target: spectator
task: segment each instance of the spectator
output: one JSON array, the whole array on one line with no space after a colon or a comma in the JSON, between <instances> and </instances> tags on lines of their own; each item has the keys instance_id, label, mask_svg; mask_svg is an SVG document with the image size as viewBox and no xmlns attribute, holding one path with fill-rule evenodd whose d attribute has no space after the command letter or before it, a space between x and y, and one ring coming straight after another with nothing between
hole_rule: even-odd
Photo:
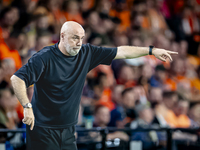
<instances>
[{"instance_id":1,"label":"spectator","mask_svg":"<svg viewBox=\"0 0 200 150\"><path fill-rule=\"evenodd\" d=\"M108 108L104 106L100 105L98 105L95 109L94 113L95 117L94 124L93 126L96 127L106 127L109 122L110 118L110 112Z\"/></svg>"},{"instance_id":2,"label":"spectator","mask_svg":"<svg viewBox=\"0 0 200 150\"><path fill-rule=\"evenodd\" d=\"M163 65L157 65L155 69L155 75L152 76L150 80L150 82L151 86L156 87L158 87L164 90L169 91L175 91L177 89L175 81L174 81L170 78L169 77L167 70Z\"/></svg>"},{"instance_id":3,"label":"spectator","mask_svg":"<svg viewBox=\"0 0 200 150\"><path fill-rule=\"evenodd\" d=\"M192 92L195 100L198 101L200 100L200 66L196 69L197 71L197 77L193 78L192 80L191 78Z\"/></svg>"},{"instance_id":4,"label":"spectator","mask_svg":"<svg viewBox=\"0 0 200 150\"><path fill-rule=\"evenodd\" d=\"M173 113L173 109L175 104L178 100L178 96L176 92L165 92L162 94L163 100L161 101L157 101L152 103L152 107L153 107L155 112L155 116L153 122L153 123L157 124L161 127L168 127L170 125L168 121L167 120L169 117L170 119L170 114Z\"/></svg>"},{"instance_id":5,"label":"spectator","mask_svg":"<svg viewBox=\"0 0 200 150\"><path fill-rule=\"evenodd\" d=\"M10 78L14 73L16 71L15 64L14 60L11 58L7 58L3 59L1 64L3 73L3 78L1 82L0 83L0 89L11 87L10 80Z\"/></svg>"},{"instance_id":6,"label":"spectator","mask_svg":"<svg viewBox=\"0 0 200 150\"><path fill-rule=\"evenodd\" d=\"M128 89L124 89L121 94L122 96L119 104L121 104L113 110L111 112L111 118L109 126L123 127L133 119L135 118L134 113L132 117L132 109L134 109L137 99L136 99L137 97L134 91L134 89L130 88L126 88ZM126 115L129 114L131 115Z\"/></svg>"},{"instance_id":7,"label":"spectator","mask_svg":"<svg viewBox=\"0 0 200 150\"><path fill-rule=\"evenodd\" d=\"M163 93L162 89L161 89L158 87L152 87L149 92L149 99L150 103L159 103L163 101Z\"/></svg>"},{"instance_id":8,"label":"spectator","mask_svg":"<svg viewBox=\"0 0 200 150\"><path fill-rule=\"evenodd\" d=\"M12 33L9 37L9 38L5 40L5 42L0 43L0 60L4 59L5 58L13 58L13 59L15 62L15 66L17 70L22 66L22 64L20 56L18 50L21 46L19 42L19 38L18 38L20 34L20 32L14 31L16 32L12 32Z\"/></svg>"},{"instance_id":9,"label":"spectator","mask_svg":"<svg viewBox=\"0 0 200 150\"><path fill-rule=\"evenodd\" d=\"M134 129L139 128L152 128L155 126L152 123L154 116L153 110L147 105L141 104L140 104L135 107L137 108L135 108L138 115L138 118L130 123L130 128ZM156 133L155 131L152 131L148 132L133 132L131 135L131 140L142 141L142 146L144 150L151 150L155 149L158 145L156 144L159 140L163 140L163 137L160 136L160 133Z\"/></svg>"},{"instance_id":10,"label":"spectator","mask_svg":"<svg viewBox=\"0 0 200 150\"><path fill-rule=\"evenodd\" d=\"M126 3L123 1L118 1L117 3L116 1L116 5L115 9L111 9L109 15L113 17L118 17L121 21L121 23L119 27L119 31L122 32L127 30L127 29L130 25L130 15L131 15L130 11L128 11L127 3Z\"/></svg>"},{"instance_id":11,"label":"spectator","mask_svg":"<svg viewBox=\"0 0 200 150\"><path fill-rule=\"evenodd\" d=\"M28 52L28 56L30 57L34 54L40 50L44 47L50 45L52 42L52 34L49 32L45 32L45 31L41 33L40 33L37 38L36 41L35 47L30 49Z\"/></svg>"},{"instance_id":12,"label":"spectator","mask_svg":"<svg viewBox=\"0 0 200 150\"><path fill-rule=\"evenodd\" d=\"M99 101L97 101L98 106L99 104L107 106L110 110L110 111L114 109L115 105L114 107L114 103L113 103L111 98L112 92L108 85L107 78L106 74L105 74L101 72L99 72L96 80L97 83L96 84L94 87L95 98Z\"/></svg>"},{"instance_id":13,"label":"spectator","mask_svg":"<svg viewBox=\"0 0 200 150\"><path fill-rule=\"evenodd\" d=\"M110 112L108 108L104 106L99 105L99 107L98 105L95 109L94 115L95 119L94 123L94 127L106 127L109 122L110 118ZM119 131L115 131L117 132L110 133L107 135L107 139L114 140L112 139L118 138L123 139L121 140L128 141L129 139L129 138L127 134Z\"/></svg>"},{"instance_id":14,"label":"spectator","mask_svg":"<svg viewBox=\"0 0 200 150\"><path fill-rule=\"evenodd\" d=\"M117 85L113 87L112 100L116 105L117 106L121 106L121 102L122 96L121 94L124 89L124 86L122 85Z\"/></svg>"},{"instance_id":15,"label":"spectator","mask_svg":"<svg viewBox=\"0 0 200 150\"><path fill-rule=\"evenodd\" d=\"M0 92L0 103L1 109L0 113L1 115L1 119L0 119L2 124L4 124L7 128L12 129L16 129L17 125L17 124L19 121L18 116L15 110L15 106L16 108L17 103L16 99L12 99L14 98L12 97L10 89L2 89Z\"/></svg>"},{"instance_id":16,"label":"spectator","mask_svg":"<svg viewBox=\"0 0 200 150\"><path fill-rule=\"evenodd\" d=\"M154 116L153 111L148 105L149 104L138 104L135 108L136 111L138 115L138 118L130 123L130 127L132 128L136 128L140 126L141 127L149 127L149 126L153 120Z\"/></svg>"},{"instance_id":17,"label":"spectator","mask_svg":"<svg viewBox=\"0 0 200 150\"><path fill-rule=\"evenodd\" d=\"M172 92L168 91L170 92L164 92L163 95L163 101L166 107L171 110L173 109L175 104L178 100L178 96L176 92Z\"/></svg>"},{"instance_id":18,"label":"spectator","mask_svg":"<svg viewBox=\"0 0 200 150\"><path fill-rule=\"evenodd\" d=\"M3 9L0 13L0 41L1 43L3 39L7 39L9 36L11 32L11 28L12 29L14 24L18 21L19 17L19 12L17 8L15 7L7 7Z\"/></svg>"},{"instance_id":19,"label":"spectator","mask_svg":"<svg viewBox=\"0 0 200 150\"><path fill-rule=\"evenodd\" d=\"M126 65L124 65L120 68L119 73L117 79L117 84L123 84L127 87L125 88L132 87L135 85L136 85L136 84L134 80L134 74L133 70L130 66Z\"/></svg>"},{"instance_id":20,"label":"spectator","mask_svg":"<svg viewBox=\"0 0 200 150\"><path fill-rule=\"evenodd\" d=\"M147 97L148 96L148 92L150 87L149 86L149 82L151 77L152 77L154 69L153 71L153 68L149 65L151 64L146 63L145 64L141 66L141 75L138 80L138 85L144 86L143 87L145 91Z\"/></svg>"},{"instance_id":21,"label":"spectator","mask_svg":"<svg viewBox=\"0 0 200 150\"><path fill-rule=\"evenodd\" d=\"M117 127L119 128L124 126L123 119L121 113L122 110L123 112L122 103L122 94L121 94L124 89L124 86L122 85L116 85L113 90L112 96L112 100L115 104L115 110L114 108L111 112L111 118L109 123L108 126L113 127Z\"/></svg>"},{"instance_id":22,"label":"spectator","mask_svg":"<svg viewBox=\"0 0 200 150\"><path fill-rule=\"evenodd\" d=\"M50 24L48 22L48 16L46 15L42 15L39 17L38 18L36 21L36 28L37 34L41 34L41 32L48 32L50 27Z\"/></svg>"},{"instance_id":23,"label":"spectator","mask_svg":"<svg viewBox=\"0 0 200 150\"><path fill-rule=\"evenodd\" d=\"M95 1L96 0L82 0L80 6L81 6L81 10L82 12L86 12L94 7Z\"/></svg>"},{"instance_id":24,"label":"spectator","mask_svg":"<svg viewBox=\"0 0 200 150\"><path fill-rule=\"evenodd\" d=\"M174 61L172 63L168 61L163 63L151 55L140 58L125 60L114 60L111 67L99 66L88 73L81 100L80 123L84 123L85 117L92 124L91 118L94 118L93 111L96 105L101 104L103 108L99 108L99 113L96 117L102 113L110 111L110 119L107 119L103 126L123 128L128 123L140 120L144 120L143 116L150 115L149 120L153 116L153 123L146 123L149 128L157 124L157 127L180 127L180 118L183 119L181 126L188 127L196 127L200 126L199 120L200 82L200 33L200 14L199 12L200 4L199 0L97 0L79 0L75 1L51 0L3 0L0 4L0 87L3 91L9 87L10 79L10 75L28 61L29 58L43 47L59 41L59 30L62 24L67 20L74 20L84 25L86 33L84 39L84 43L89 43L100 46L115 46L122 45L143 46L148 47L149 45L175 51L180 54L172 57ZM140 114L138 119L136 112L136 106L148 104L150 101L152 109L144 108L149 114ZM18 103L16 108L19 120L23 119L23 107ZM31 102L33 91L33 85L27 89L28 98ZM191 135L176 134L176 138L187 139L187 135L191 139ZM14 101L15 97L12 94L10 102ZM1 112L4 116L3 120L5 120L7 114ZM8 90L4 95L10 96ZM177 93L184 97L179 99ZM144 135L151 139L150 134ZM160 141L160 134L156 133ZM109 106L109 110L105 106ZM188 101L183 100L188 98Z\"/></svg>"},{"instance_id":25,"label":"spectator","mask_svg":"<svg viewBox=\"0 0 200 150\"><path fill-rule=\"evenodd\" d=\"M192 120L192 125L194 125L194 127L199 127L200 125L200 104L198 103L196 104L192 107L191 107L190 111L190 115L189 115Z\"/></svg>"},{"instance_id":26,"label":"spectator","mask_svg":"<svg viewBox=\"0 0 200 150\"><path fill-rule=\"evenodd\" d=\"M81 15L79 5L80 5L78 1L74 1L72 0L68 1L65 5L64 12L65 10L64 15L67 21L75 21L81 24L82 25L84 25L84 21Z\"/></svg>"},{"instance_id":27,"label":"spectator","mask_svg":"<svg viewBox=\"0 0 200 150\"><path fill-rule=\"evenodd\" d=\"M165 118L168 123L171 127L175 127L178 128L178 127L187 128L191 126L191 123L189 117L186 115L188 114L189 102L180 97L178 101L171 107L173 110L168 111L167 116Z\"/></svg>"}]
</instances>

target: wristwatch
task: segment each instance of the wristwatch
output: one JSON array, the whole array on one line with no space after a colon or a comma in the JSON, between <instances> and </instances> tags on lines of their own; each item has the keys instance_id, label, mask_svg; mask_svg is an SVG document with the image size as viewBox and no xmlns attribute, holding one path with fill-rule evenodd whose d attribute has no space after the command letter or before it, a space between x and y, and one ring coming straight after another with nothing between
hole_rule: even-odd
<instances>
[{"instance_id":1,"label":"wristwatch","mask_svg":"<svg viewBox=\"0 0 200 150\"><path fill-rule=\"evenodd\" d=\"M155 47L151 45L149 47L149 55L152 55L152 49Z\"/></svg>"},{"instance_id":2,"label":"wristwatch","mask_svg":"<svg viewBox=\"0 0 200 150\"><path fill-rule=\"evenodd\" d=\"M30 103L26 103L28 104L23 105L23 108L32 108L32 104Z\"/></svg>"}]
</instances>

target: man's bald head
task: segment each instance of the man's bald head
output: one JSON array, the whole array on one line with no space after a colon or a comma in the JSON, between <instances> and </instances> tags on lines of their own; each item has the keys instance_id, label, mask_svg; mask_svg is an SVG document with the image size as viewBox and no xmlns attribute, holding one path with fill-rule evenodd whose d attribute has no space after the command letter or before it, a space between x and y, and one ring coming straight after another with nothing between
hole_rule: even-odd
<instances>
[{"instance_id":1,"label":"man's bald head","mask_svg":"<svg viewBox=\"0 0 200 150\"><path fill-rule=\"evenodd\" d=\"M81 31L85 32L83 28L79 23L72 21L68 21L64 23L61 28L60 35L61 33L74 32L75 31L76 33L76 30L83 30Z\"/></svg>"},{"instance_id":2,"label":"man's bald head","mask_svg":"<svg viewBox=\"0 0 200 150\"><path fill-rule=\"evenodd\" d=\"M78 54L82 45L82 41L85 35L85 32L82 26L76 22L72 21L67 21L69 22L65 22L62 27L60 33L60 39L59 48L63 54L70 56L74 56Z\"/></svg>"}]
</instances>

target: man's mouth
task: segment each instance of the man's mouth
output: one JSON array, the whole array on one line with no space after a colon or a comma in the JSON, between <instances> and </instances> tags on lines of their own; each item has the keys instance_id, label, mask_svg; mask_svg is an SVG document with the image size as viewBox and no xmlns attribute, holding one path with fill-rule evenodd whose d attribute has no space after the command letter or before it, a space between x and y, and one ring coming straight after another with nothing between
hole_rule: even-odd
<instances>
[{"instance_id":1,"label":"man's mouth","mask_svg":"<svg viewBox=\"0 0 200 150\"><path fill-rule=\"evenodd\" d=\"M79 50L81 48L72 48L75 50Z\"/></svg>"}]
</instances>

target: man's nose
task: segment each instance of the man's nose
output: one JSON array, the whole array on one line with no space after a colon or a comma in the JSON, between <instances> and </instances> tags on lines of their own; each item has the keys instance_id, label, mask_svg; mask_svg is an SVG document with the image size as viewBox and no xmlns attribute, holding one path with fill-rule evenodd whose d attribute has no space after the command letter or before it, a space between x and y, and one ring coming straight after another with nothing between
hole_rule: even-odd
<instances>
[{"instance_id":1,"label":"man's nose","mask_svg":"<svg viewBox=\"0 0 200 150\"><path fill-rule=\"evenodd\" d=\"M82 44L82 40L80 38L77 43L77 46L81 46Z\"/></svg>"}]
</instances>

